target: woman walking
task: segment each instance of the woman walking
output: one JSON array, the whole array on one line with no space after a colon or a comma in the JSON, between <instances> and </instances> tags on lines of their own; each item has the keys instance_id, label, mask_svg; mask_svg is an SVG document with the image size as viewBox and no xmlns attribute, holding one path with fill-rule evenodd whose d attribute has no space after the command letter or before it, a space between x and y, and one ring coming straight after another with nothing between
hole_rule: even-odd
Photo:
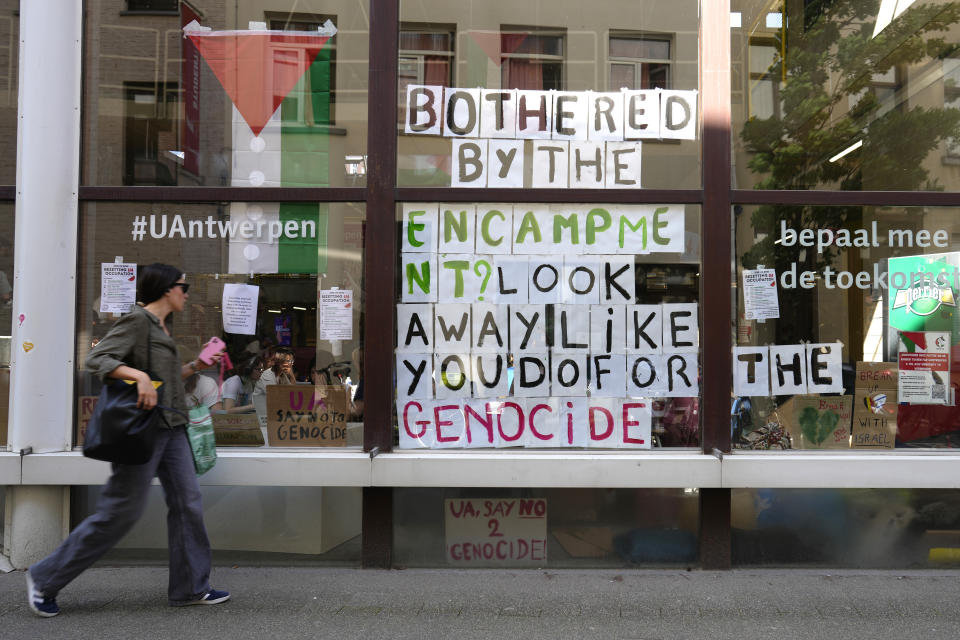
<instances>
[{"instance_id":1,"label":"woman walking","mask_svg":"<svg viewBox=\"0 0 960 640\"><path fill-rule=\"evenodd\" d=\"M229 600L229 593L212 589L209 583L211 551L203 520L201 497L191 452L185 432L186 415L163 410L153 455L147 463L140 465L112 464L112 474L103 489L94 514L85 519L50 556L30 567L26 575L30 608L37 616L52 617L59 613L56 597L59 591L113 547L142 515L153 476L160 478L168 508L169 581L168 596L170 605L215 604ZM171 313L184 310L189 286L178 268L164 264L152 264L142 269L138 281L138 306L118 320L87 357L85 366L101 379L114 378L136 382L139 407L149 409L158 404L158 394L145 370L149 361L154 375L164 383L159 387L164 406L186 412L183 379L208 366L195 360L183 366L167 324Z\"/></svg>"}]
</instances>

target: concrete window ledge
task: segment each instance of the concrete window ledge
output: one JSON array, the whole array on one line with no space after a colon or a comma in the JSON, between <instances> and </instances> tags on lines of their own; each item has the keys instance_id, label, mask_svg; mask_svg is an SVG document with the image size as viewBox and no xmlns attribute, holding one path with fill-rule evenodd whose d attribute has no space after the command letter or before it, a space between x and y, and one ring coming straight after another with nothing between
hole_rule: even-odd
<instances>
[{"instance_id":1,"label":"concrete window ledge","mask_svg":"<svg viewBox=\"0 0 960 640\"><path fill-rule=\"evenodd\" d=\"M900 449L895 451L858 453L796 452L738 453L724 455L722 463L722 488L762 487L767 488L960 488L960 452L950 453L937 451L905 453Z\"/></svg>"},{"instance_id":2,"label":"concrete window ledge","mask_svg":"<svg viewBox=\"0 0 960 640\"><path fill-rule=\"evenodd\" d=\"M19 453L5 452L0 452L0 485L13 485L20 484L21 470L21 457Z\"/></svg>"},{"instance_id":3,"label":"concrete window ledge","mask_svg":"<svg viewBox=\"0 0 960 640\"><path fill-rule=\"evenodd\" d=\"M200 477L200 484L205 485L267 486L368 486L370 481L370 456L359 450L327 450L291 448L283 451L268 451L261 449L218 449L218 461L214 469ZM23 459L21 485L99 485L105 482L110 472L108 463L85 458L80 451L26 455Z\"/></svg>"},{"instance_id":4,"label":"concrete window ledge","mask_svg":"<svg viewBox=\"0 0 960 640\"><path fill-rule=\"evenodd\" d=\"M654 488L719 487L721 459L698 452L570 452L521 450L505 451L425 451L411 450L378 455L373 461L372 482L373 486L438 487L552 487Z\"/></svg>"},{"instance_id":5,"label":"concrete window ledge","mask_svg":"<svg viewBox=\"0 0 960 640\"><path fill-rule=\"evenodd\" d=\"M646 452L603 451L467 450L408 450L370 456L358 449L291 448L287 449L220 449L217 467L200 478L200 484L234 486L321 486L563 488L591 487L627 488L960 488L960 452L866 452L853 454L836 452L737 452L720 457L682 450ZM21 455L0 451L0 485L100 485L109 477L109 464L84 458L79 451Z\"/></svg>"}]
</instances>

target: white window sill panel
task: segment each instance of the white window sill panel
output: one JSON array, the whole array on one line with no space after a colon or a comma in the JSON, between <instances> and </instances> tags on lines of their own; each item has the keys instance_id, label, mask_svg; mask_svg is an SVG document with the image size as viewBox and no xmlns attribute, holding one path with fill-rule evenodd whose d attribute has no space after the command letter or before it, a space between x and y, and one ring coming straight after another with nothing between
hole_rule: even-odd
<instances>
[{"instance_id":1,"label":"white window sill panel","mask_svg":"<svg viewBox=\"0 0 960 640\"><path fill-rule=\"evenodd\" d=\"M960 488L960 456L956 453L934 452L905 454L902 449L895 452L871 452L858 454L801 452L793 453L737 453L724 455L722 462L722 487L729 488Z\"/></svg>"},{"instance_id":2,"label":"white window sill panel","mask_svg":"<svg viewBox=\"0 0 960 640\"><path fill-rule=\"evenodd\" d=\"M20 484L21 470L21 462L19 453L0 452L0 485L15 485Z\"/></svg>"},{"instance_id":3,"label":"white window sill panel","mask_svg":"<svg viewBox=\"0 0 960 640\"><path fill-rule=\"evenodd\" d=\"M808 452L734 453L718 457L692 452L644 452L470 451L399 451L371 457L361 451L298 449L283 450L233 449L220 451L218 465L199 479L202 485L265 486L496 487L711 488L960 488L960 454L943 452L905 453L898 452L849 454ZM78 451L24 455L0 452L0 485L101 485L109 475L109 464L84 458Z\"/></svg>"},{"instance_id":4,"label":"white window sill panel","mask_svg":"<svg viewBox=\"0 0 960 640\"><path fill-rule=\"evenodd\" d=\"M573 487L634 488L661 487L665 488L718 487L720 480L720 459L700 453L649 452L645 453L603 452L574 452L570 453L525 451L448 452L433 450L429 451L404 451L378 455L373 461L372 480L374 486L431 487Z\"/></svg>"},{"instance_id":5,"label":"white window sill panel","mask_svg":"<svg viewBox=\"0 0 960 640\"><path fill-rule=\"evenodd\" d=\"M241 450L218 450L218 463L213 469L199 478L201 485L265 486L368 486L370 482L370 455L357 450L318 451L314 449L295 449L279 452L266 452L255 449ZM110 472L108 463L85 458L80 451L26 455L23 459L21 483L25 485L100 485L106 481Z\"/></svg>"}]
</instances>

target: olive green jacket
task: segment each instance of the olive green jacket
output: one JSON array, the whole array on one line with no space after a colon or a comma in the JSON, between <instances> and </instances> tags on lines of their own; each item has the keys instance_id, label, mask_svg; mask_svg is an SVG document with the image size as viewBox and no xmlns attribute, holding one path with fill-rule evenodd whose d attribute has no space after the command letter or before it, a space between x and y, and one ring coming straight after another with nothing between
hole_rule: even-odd
<instances>
[{"instance_id":1,"label":"olive green jacket","mask_svg":"<svg viewBox=\"0 0 960 640\"><path fill-rule=\"evenodd\" d=\"M154 380L159 380L163 382L158 391L158 404L187 413L182 372L182 362L179 356L177 346L171 337L164 332L157 317L138 305L129 313L121 317L86 357L85 367L105 382L109 373L123 364L144 371L148 369L147 340L148 330L151 343L150 371ZM186 424L187 418L183 415L169 411L163 411L166 422L171 427Z\"/></svg>"}]
</instances>

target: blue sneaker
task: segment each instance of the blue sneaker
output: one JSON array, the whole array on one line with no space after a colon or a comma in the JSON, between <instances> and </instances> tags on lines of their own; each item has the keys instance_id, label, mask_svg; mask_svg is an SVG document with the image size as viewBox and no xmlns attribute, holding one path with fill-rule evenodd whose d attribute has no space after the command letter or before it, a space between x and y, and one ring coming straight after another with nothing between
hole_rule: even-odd
<instances>
[{"instance_id":1,"label":"blue sneaker","mask_svg":"<svg viewBox=\"0 0 960 640\"><path fill-rule=\"evenodd\" d=\"M26 570L26 578L28 593L28 603L32 612L41 617L54 617L60 613L60 609L57 604L55 598L46 596L36 588L29 570Z\"/></svg>"},{"instance_id":2,"label":"blue sneaker","mask_svg":"<svg viewBox=\"0 0 960 640\"><path fill-rule=\"evenodd\" d=\"M199 598L191 601L171 603L174 606L207 605L218 604L229 600L230 596L229 592L215 590L211 589Z\"/></svg>"}]
</instances>

